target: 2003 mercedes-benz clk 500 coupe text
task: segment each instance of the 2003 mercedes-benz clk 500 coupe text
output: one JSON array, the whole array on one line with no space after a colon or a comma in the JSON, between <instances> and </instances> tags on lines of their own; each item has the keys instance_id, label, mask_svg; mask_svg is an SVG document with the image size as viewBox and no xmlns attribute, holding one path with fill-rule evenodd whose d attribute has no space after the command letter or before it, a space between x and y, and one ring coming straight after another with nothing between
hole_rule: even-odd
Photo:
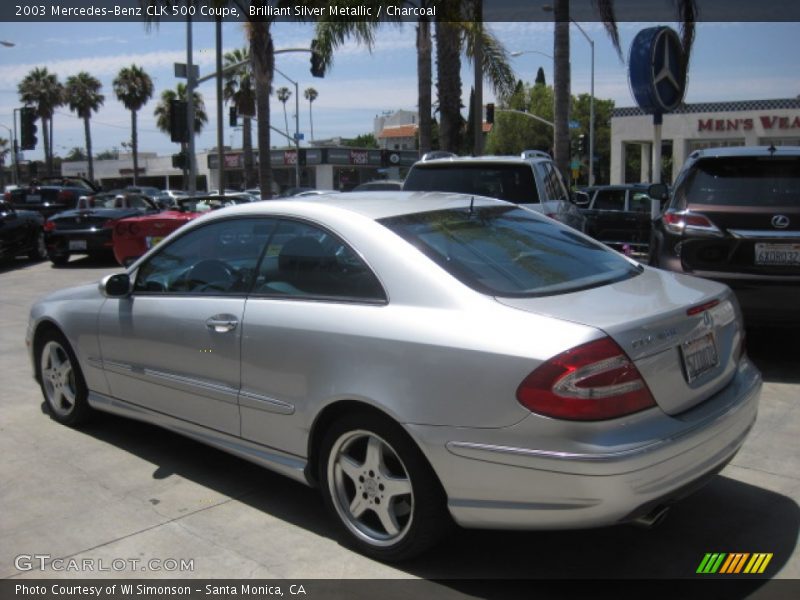
<instances>
[{"instance_id":1,"label":"2003 mercedes-benz clk 500 coupe text","mask_svg":"<svg viewBox=\"0 0 800 600\"><path fill-rule=\"evenodd\" d=\"M52 418L67 425L78 425L96 409L140 419L195 438L319 488L352 546L383 561L407 558L432 545L453 521L465 527L531 529L580 528L656 519L665 507L717 473L740 448L756 417L762 377L744 354L741 313L730 289L718 283L644 267L546 216L498 200L443 193L375 192L248 204L219 210L186 224L124 271L93 284L55 293L33 305L27 334L31 358Z\"/></svg>"}]
</instances>

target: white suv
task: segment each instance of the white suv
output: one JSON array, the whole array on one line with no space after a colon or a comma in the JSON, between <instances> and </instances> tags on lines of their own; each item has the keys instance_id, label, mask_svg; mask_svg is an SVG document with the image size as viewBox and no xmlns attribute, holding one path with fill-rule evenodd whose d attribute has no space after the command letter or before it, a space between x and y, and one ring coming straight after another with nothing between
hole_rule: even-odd
<instances>
[{"instance_id":1,"label":"white suv","mask_svg":"<svg viewBox=\"0 0 800 600\"><path fill-rule=\"evenodd\" d=\"M541 151L529 150L518 156L459 157L452 155L441 158L442 153L435 153L433 159L426 156L412 166L402 188L407 191L437 191L481 195L500 199L539 211L580 231L584 230L585 218L579 209L572 203L560 173L549 155Z\"/></svg>"}]
</instances>

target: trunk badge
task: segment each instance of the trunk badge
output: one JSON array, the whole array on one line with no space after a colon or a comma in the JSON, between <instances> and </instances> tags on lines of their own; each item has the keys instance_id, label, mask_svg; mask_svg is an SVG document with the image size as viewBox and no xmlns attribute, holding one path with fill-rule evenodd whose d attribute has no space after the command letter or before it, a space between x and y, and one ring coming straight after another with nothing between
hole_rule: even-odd
<instances>
[{"instance_id":1,"label":"trunk badge","mask_svg":"<svg viewBox=\"0 0 800 600\"><path fill-rule=\"evenodd\" d=\"M780 229L785 229L791 223L788 217L784 215L776 215L771 218L771 223L775 228Z\"/></svg>"}]
</instances>

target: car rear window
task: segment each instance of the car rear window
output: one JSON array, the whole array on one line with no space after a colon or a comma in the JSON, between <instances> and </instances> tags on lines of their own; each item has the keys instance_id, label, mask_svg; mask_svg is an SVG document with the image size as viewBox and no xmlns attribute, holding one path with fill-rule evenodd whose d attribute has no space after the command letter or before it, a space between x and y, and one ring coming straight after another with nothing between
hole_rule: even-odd
<instances>
[{"instance_id":1,"label":"car rear window","mask_svg":"<svg viewBox=\"0 0 800 600\"><path fill-rule=\"evenodd\" d=\"M642 270L600 244L586 238L571 229L548 220L526 209L506 206L492 206L427 212L381 219L380 223L406 240L464 284L482 293L504 297L528 297L565 293L603 285L635 276Z\"/></svg>"},{"instance_id":2,"label":"car rear window","mask_svg":"<svg viewBox=\"0 0 800 600\"><path fill-rule=\"evenodd\" d=\"M450 163L439 165L417 166L411 169L403 186L405 191L436 191L472 194L496 198L515 203L539 203L539 199L531 167L526 164L467 164Z\"/></svg>"},{"instance_id":3,"label":"car rear window","mask_svg":"<svg viewBox=\"0 0 800 600\"><path fill-rule=\"evenodd\" d=\"M764 157L730 157L701 159L693 168L686 181L684 191L686 203L699 204L745 206L800 206L800 157Z\"/></svg>"}]
</instances>

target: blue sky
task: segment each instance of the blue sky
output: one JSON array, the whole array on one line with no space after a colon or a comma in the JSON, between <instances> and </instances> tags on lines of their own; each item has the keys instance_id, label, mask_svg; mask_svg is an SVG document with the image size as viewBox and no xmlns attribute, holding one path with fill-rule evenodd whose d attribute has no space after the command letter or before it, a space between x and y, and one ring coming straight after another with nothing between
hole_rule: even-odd
<instances>
[{"instance_id":1,"label":"blue sky","mask_svg":"<svg viewBox=\"0 0 800 600\"><path fill-rule=\"evenodd\" d=\"M185 62L186 24L168 22L148 31L139 23L0 23L0 39L17 44L11 48L0 47L0 125L12 127L12 109L18 106L17 83L34 67L45 66L63 81L70 75L85 69L102 80L106 102L92 120L94 152L117 147L129 138L130 113L114 98L111 83L119 69L134 63L144 67L154 80L157 95L139 112L140 150L169 154L178 148L156 128L152 113L161 90L174 87L173 62ZM385 25L372 52L351 43L342 48L324 80L310 76L308 54L286 54L276 58L276 66L300 84L300 129L309 138L308 103L301 97L304 88L312 86L320 93L313 107L315 138L351 137L372 130L374 117L384 111L416 108L416 56L413 24ZM698 26L686 102L796 97L800 92L800 23L703 23ZM617 106L633 106L625 64L619 60L600 23L584 23L583 28L596 41L596 97L613 99ZM531 50L553 54L552 23L491 23L490 27L510 51ZM589 92L591 55L587 41L572 26L572 93ZM64 106L55 114L55 151L65 155L71 147L84 145L83 124ZM194 24L194 57L204 75L214 67L214 31L211 23ZM313 35L312 25L280 22L272 28L276 48L307 47ZM536 53L510 59L518 77L531 82L539 66L544 68L548 83L552 83L552 60ZM199 150L216 146L215 85L210 81L201 87L210 121L196 144ZM241 23L225 23L222 38L226 50L245 45ZM620 33L624 55L637 31L652 24L622 23ZM229 129L225 110L225 143L241 146L241 132ZM272 97L273 126L283 128L283 106ZM467 99L472 78L466 63L462 75ZM293 133L294 97L286 107ZM39 149L26 153L26 158L42 158L41 142ZM293 87L277 75L275 85ZM494 99L490 89L485 90L486 102ZM273 133L273 145L281 144L280 137ZM0 137L9 134L0 127Z\"/></svg>"}]
</instances>

